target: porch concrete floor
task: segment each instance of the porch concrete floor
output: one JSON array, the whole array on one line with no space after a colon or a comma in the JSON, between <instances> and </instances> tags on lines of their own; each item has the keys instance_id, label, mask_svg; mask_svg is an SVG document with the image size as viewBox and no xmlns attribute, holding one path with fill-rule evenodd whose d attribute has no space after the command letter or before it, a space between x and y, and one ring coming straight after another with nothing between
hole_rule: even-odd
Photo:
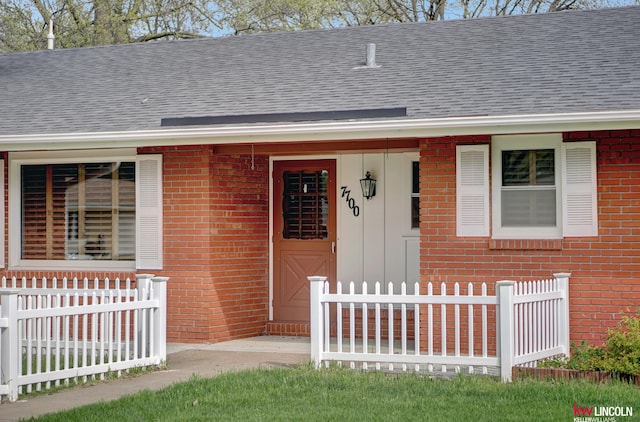
<instances>
[{"instance_id":1,"label":"porch concrete floor","mask_svg":"<svg viewBox=\"0 0 640 422\"><path fill-rule=\"evenodd\" d=\"M167 353L168 355L188 350L211 351L246 352L267 353L280 353L303 354L310 355L310 339L306 337L265 336L250 338L234 340L213 344L197 344L171 343L167 344Z\"/></svg>"}]
</instances>

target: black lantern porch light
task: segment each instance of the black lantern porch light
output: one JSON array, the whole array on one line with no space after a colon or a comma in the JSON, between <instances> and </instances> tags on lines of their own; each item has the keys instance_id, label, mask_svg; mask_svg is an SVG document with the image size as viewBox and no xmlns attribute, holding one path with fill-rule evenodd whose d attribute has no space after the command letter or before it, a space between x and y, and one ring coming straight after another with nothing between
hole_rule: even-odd
<instances>
[{"instance_id":1,"label":"black lantern porch light","mask_svg":"<svg viewBox=\"0 0 640 422\"><path fill-rule=\"evenodd\" d=\"M363 196L368 200L375 196L376 192L376 179L371 178L371 174L368 170L364 178L360 180Z\"/></svg>"}]
</instances>

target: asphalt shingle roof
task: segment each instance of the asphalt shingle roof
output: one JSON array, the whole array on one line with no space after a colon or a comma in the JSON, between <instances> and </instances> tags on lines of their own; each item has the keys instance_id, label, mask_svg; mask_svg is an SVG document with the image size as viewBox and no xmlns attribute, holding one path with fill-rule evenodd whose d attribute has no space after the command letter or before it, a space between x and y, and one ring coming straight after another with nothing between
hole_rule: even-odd
<instances>
[{"instance_id":1,"label":"asphalt shingle roof","mask_svg":"<svg viewBox=\"0 0 640 422\"><path fill-rule=\"evenodd\" d=\"M110 46L89 48L0 54L0 135L76 133L159 129L162 118L407 107L408 118L558 113L640 109L640 7L615 9L364 27ZM366 43L376 43L378 68L364 68Z\"/></svg>"}]
</instances>

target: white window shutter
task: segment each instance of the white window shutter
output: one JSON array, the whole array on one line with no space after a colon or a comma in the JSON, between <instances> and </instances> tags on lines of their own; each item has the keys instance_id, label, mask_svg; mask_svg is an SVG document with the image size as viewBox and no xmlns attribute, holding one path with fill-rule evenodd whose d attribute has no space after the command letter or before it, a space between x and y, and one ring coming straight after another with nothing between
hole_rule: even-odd
<instances>
[{"instance_id":1,"label":"white window shutter","mask_svg":"<svg viewBox=\"0 0 640 422\"><path fill-rule=\"evenodd\" d=\"M456 147L456 228L457 236L489 236L489 161L488 157L489 145L465 145Z\"/></svg>"},{"instance_id":2,"label":"white window shutter","mask_svg":"<svg viewBox=\"0 0 640 422\"><path fill-rule=\"evenodd\" d=\"M0 197L2 200L2 205L0 208L0 268L5 268L5 233L4 229L5 225L4 200L5 196L4 193L4 171L5 169L4 164L4 160L0 160Z\"/></svg>"},{"instance_id":3,"label":"white window shutter","mask_svg":"<svg viewBox=\"0 0 640 422\"><path fill-rule=\"evenodd\" d=\"M563 233L565 237L596 236L598 231L597 213L596 142L573 142L571 143L563 143L562 151L563 175L562 193L563 199Z\"/></svg>"},{"instance_id":4,"label":"white window shutter","mask_svg":"<svg viewBox=\"0 0 640 422\"><path fill-rule=\"evenodd\" d=\"M162 155L139 155L136 162L136 269L162 269L163 261L163 214L162 209L163 205L162 194Z\"/></svg>"}]
</instances>

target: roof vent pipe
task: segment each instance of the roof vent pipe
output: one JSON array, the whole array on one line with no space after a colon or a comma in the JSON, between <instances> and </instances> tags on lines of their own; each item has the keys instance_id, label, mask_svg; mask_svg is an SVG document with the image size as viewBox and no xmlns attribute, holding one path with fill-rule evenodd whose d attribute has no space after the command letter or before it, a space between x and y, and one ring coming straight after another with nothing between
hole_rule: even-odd
<instances>
[{"instance_id":1,"label":"roof vent pipe","mask_svg":"<svg viewBox=\"0 0 640 422\"><path fill-rule=\"evenodd\" d=\"M366 66L369 67L375 67L376 65L375 59L376 53L376 44L372 43L368 43L366 46Z\"/></svg>"},{"instance_id":2,"label":"roof vent pipe","mask_svg":"<svg viewBox=\"0 0 640 422\"><path fill-rule=\"evenodd\" d=\"M53 19L49 19L49 32L47 36L47 46L48 50L53 50L54 48L54 44L55 36L53 32Z\"/></svg>"}]
</instances>

